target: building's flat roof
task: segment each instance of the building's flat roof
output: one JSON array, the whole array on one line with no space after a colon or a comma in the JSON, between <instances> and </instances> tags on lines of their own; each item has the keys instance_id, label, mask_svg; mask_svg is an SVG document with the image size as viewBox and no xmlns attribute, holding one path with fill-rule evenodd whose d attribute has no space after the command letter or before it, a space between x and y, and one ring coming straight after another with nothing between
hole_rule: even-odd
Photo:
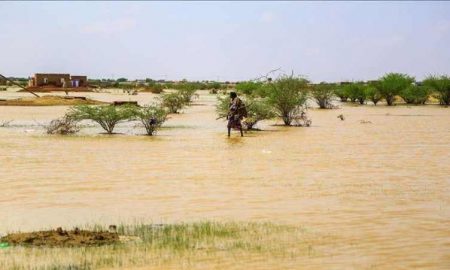
<instances>
[{"instance_id":1,"label":"building's flat roof","mask_svg":"<svg viewBox=\"0 0 450 270\"><path fill-rule=\"evenodd\" d=\"M35 75L50 75L65 76L70 76L70 74L66 74L52 73L35 73Z\"/></svg>"}]
</instances>

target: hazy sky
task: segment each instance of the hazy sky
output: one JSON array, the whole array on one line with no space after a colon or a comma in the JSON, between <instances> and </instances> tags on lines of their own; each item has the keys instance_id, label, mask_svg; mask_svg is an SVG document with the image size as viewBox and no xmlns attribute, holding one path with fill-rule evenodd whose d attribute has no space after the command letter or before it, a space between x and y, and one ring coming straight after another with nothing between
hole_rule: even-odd
<instances>
[{"instance_id":1,"label":"hazy sky","mask_svg":"<svg viewBox=\"0 0 450 270\"><path fill-rule=\"evenodd\" d=\"M406 72L420 79L431 73L450 74L450 2L444 2L270 2L38 2L0 2L0 72L8 76L27 76L37 72L64 72L92 77L178 79L200 80L204 79L237 80L250 79L280 66L285 72L305 75L313 81L362 80L376 78L386 72Z\"/></svg>"}]
</instances>

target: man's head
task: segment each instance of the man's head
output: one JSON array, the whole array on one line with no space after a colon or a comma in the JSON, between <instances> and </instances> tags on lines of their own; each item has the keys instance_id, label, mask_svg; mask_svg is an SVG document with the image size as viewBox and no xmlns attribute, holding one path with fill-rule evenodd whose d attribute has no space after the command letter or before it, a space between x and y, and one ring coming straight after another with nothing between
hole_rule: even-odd
<instances>
[{"instance_id":1,"label":"man's head","mask_svg":"<svg viewBox=\"0 0 450 270\"><path fill-rule=\"evenodd\" d=\"M237 96L236 92L230 92L230 98L233 99L237 97Z\"/></svg>"}]
</instances>

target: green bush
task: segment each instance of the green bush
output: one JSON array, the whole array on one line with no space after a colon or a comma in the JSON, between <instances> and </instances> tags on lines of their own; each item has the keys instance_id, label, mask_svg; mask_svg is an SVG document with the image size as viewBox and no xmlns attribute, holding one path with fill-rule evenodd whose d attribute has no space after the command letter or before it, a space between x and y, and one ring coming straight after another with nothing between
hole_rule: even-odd
<instances>
[{"instance_id":1,"label":"green bush","mask_svg":"<svg viewBox=\"0 0 450 270\"><path fill-rule=\"evenodd\" d=\"M376 87L372 85L369 85L365 87L366 98L374 103L375 107L376 106L378 102L382 99L382 97L380 93Z\"/></svg>"},{"instance_id":2,"label":"green bush","mask_svg":"<svg viewBox=\"0 0 450 270\"><path fill-rule=\"evenodd\" d=\"M217 96L216 111L218 118L225 118L227 117L230 105L230 98L227 96Z\"/></svg>"},{"instance_id":3,"label":"green bush","mask_svg":"<svg viewBox=\"0 0 450 270\"><path fill-rule=\"evenodd\" d=\"M162 103L162 106L168 108L169 112L172 113L176 113L186 105L184 98L179 92L171 92L173 93L168 93L162 94L160 98Z\"/></svg>"},{"instance_id":4,"label":"green bush","mask_svg":"<svg viewBox=\"0 0 450 270\"><path fill-rule=\"evenodd\" d=\"M213 83L209 83L207 86L208 89L213 89L217 90L221 89L221 84L218 82L211 82Z\"/></svg>"},{"instance_id":5,"label":"green bush","mask_svg":"<svg viewBox=\"0 0 450 270\"><path fill-rule=\"evenodd\" d=\"M438 97L441 105L450 105L450 76L443 75L441 76L429 76L425 81L424 79L424 84L432 89L438 93Z\"/></svg>"},{"instance_id":6,"label":"green bush","mask_svg":"<svg viewBox=\"0 0 450 270\"><path fill-rule=\"evenodd\" d=\"M347 102L348 98L348 94L345 88L345 85L340 85L335 88L334 93L337 97L339 97L341 102Z\"/></svg>"},{"instance_id":7,"label":"green bush","mask_svg":"<svg viewBox=\"0 0 450 270\"><path fill-rule=\"evenodd\" d=\"M247 98L242 100L246 106L247 111L247 115L243 122L249 130L253 129L254 127L259 121L269 119L276 117L276 115L273 111L271 106L266 99L260 98ZM228 114L230 103L230 98L226 96L217 96L218 101L216 105L216 112L219 118L226 118Z\"/></svg>"},{"instance_id":8,"label":"green bush","mask_svg":"<svg viewBox=\"0 0 450 270\"><path fill-rule=\"evenodd\" d=\"M313 85L311 89L311 94L313 98L322 110L323 109L327 109L332 108L332 106L331 102L334 96L336 86L333 84L324 83L320 83L320 84Z\"/></svg>"},{"instance_id":9,"label":"green bush","mask_svg":"<svg viewBox=\"0 0 450 270\"><path fill-rule=\"evenodd\" d=\"M258 90L262 85L263 84L259 82L247 81L245 82L241 82L236 85L236 91L241 94L250 95L254 95L258 94Z\"/></svg>"},{"instance_id":10,"label":"green bush","mask_svg":"<svg viewBox=\"0 0 450 270\"><path fill-rule=\"evenodd\" d=\"M158 104L151 104L145 106L133 108L133 118L139 120L145 128L147 135L153 136L156 132L167 119L167 111L163 107Z\"/></svg>"},{"instance_id":11,"label":"green bush","mask_svg":"<svg viewBox=\"0 0 450 270\"><path fill-rule=\"evenodd\" d=\"M184 88L186 89L182 89L178 90L179 95L182 97L183 102L187 105L191 104L194 97L199 96L195 94L196 90L197 89L188 88Z\"/></svg>"},{"instance_id":12,"label":"green bush","mask_svg":"<svg viewBox=\"0 0 450 270\"><path fill-rule=\"evenodd\" d=\"M379 79L379 80L375 85L383 98L386 100L388 106L392 106L394 102L396 96L400 95L406 88L410 87L413 82L414 82L414 78L409 76L405 74L397 73L388 73Z\"/></svg>"},{"instance_id":13,"label":"green bush","mask_svg":"<svg viewBox=\"0 0 450 270\"><path fill-rule=\"evenodd\" d=\"M356 102L357 100L360 104L364 104L366 97L365 86L360 82L353 82L355 83L348 84L343 87L346 94L352 102Z\"/></svg>"},{"instance_id":14,"label":"green bush","mask_svg":"<svg viewBox=\"0 0 450 270\"><path fill-rule=\"evenodd\" d=\"M292 75L290 76L284 76L276 80L272 83L268 84L268 98L269 102L273 107L278 116L282 118L285 125L290 125L293 120L297 115L299 111L299 107L304 106L306 102L308 94L308 90L307 86L308 82L306 79L299 77L295 77Z\"/></svg>"},{"instance_id":15,"label":"green bush","mask_svg":"<svg viewBox=\"0 0 450 270\"><path fill-rule=\"evenodd\" d=\"M133 111L135 106L124 105L120 106L106 105L95 106L87 105L79 105L71 108L68 114L69 118L79 121L84 120L91 120L99 124L108 134L112 134L115 127L118 123L123 121L130 120L133 115Z\"/></svg>"},{"instance_id":16,"label":"green bush","mask_svg":"<svg viewBox=\"0 0 450 270\"><path fill-rule=\"evenodd\" d=\"M247 110L247 116L243 122L249 130L253 129L256 124L260 121L277 117L267 99L259 98L247 98L245 102Z\"/></svg>"},{"instance_id":17,"label":"green bush","mask_svg":"<svg viewBox=\"0 0 450 270\"><path fill-rule=\"evenodd\" d=\"M164 90L164 86L162 84L156 83L152 83L154 84L149 85L145 87L144 86L144 91L147 91L155 94L159 94L163 92Z\"/></svg>"},{"instance_id":18,"label":"green bush","mask_svg":"<svg viewBox=\"0 0 450 270\"><path fill-rule=\"evenodd\" d=\"M425 104L430 94L430 91L428 86L424 86L412 85L404 89L400 94L400 95L407 104L417 104L415 105L421 104Z\"/></svg>"}]
</instances>

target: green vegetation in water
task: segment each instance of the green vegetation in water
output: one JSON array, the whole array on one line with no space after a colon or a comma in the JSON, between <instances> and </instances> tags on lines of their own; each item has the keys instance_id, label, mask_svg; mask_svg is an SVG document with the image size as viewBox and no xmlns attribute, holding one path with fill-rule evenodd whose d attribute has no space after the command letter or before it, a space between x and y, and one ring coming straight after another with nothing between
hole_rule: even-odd
<instances>
[{"instance_id":1,"label":"green vegetation in water","mask_svg":"<svg viewBox=\"0 0 450 270\"><path fill-rule=\"evenodd\" d=\"M138 224L132 225L117 225L117 231L121 239L119 244L101 246L64 248L30 247L13 246L0 253L0 259L3 263L2 269L95 269L109 267L134 267L154 265L197 263L206 259L231 260L236 256L243 258L256 256L278 258L310 254L311 244L304 229L297 227L267 223L249 223L229 222L225 223L213 222L190 223L155 225ZM95 230L103 230L102 226L90 226Z\"/></svg>"},{"instance_id":2,"label":"green vegetation in water","mask_svg":"<svg viewBox=\"0 0 450 270\"><path fill-rule=\"evenodd\" d=\"M334 96L335 88L336 90L336 85L334 84L325 83L321 83L319 84L313 85L311 91L311 95L321 109L329 109L333 107L331 102Z\"/></svg>"},{"instance_id":3,"label":"green vegetation in water","mask_svg":"<svg viewBox=\"0 0 450 270\"><path fill-rule=\"evenodd\" d=\"M108 134L112 134L114 129L117 124L121 122L130 120L133 116L134 106L122 105L124 106L110 106L112 105L96 106L81 105L72 107L67 115L71 119L79 121L86 120L91 120L99 124Z\"/></svg>"},{"instance_id":4,"label":"green vegetation in water","mask_svg":"<svg viewBox=\"0 0 450 270\"><path fill-rule=\"evenodd\" d=\"M167 119L167 112L161 105L157 104L151 104L145 106L139 107L135 106L132 110L132 118L139 120L144 127L147 135L151 136L155 134L156 132Z\"/></svg>"},{"instance_id":5,"label":"green vegetation in water","mask_svg":"<svg viewBox=\"0 0 450 270\"><path fill-rule=\"evenodd\" d=\"M425 86L427 86L431 88L435 91L437 92L437 97L439 100L441 105L450 105L450 76L447 76L443 75L441 76L430 76L425 80L424 81Z\"/></svg>"},{"instance_id":6,"label":"green vegetation in water","mask_svg":"<svg viewBox=\"0 0 450 270\"><path fill-rule=\"evenodd\" d=\"M279 78L272 83L267 84L268 90L268 100L274 109L275 113L280 117L281 117L285 125L291 125L292 121L303 111L303 107L306 103L308 95L308 88L307 86L308 82L306 79L299 77L295 77L293 75L289 76L283 76Z\"/></svg>"},{"instance_id":7,"label":"green vegetation in water","mask_svg":"<svg viewBox=\"0 0 450 270\"><path fill-rule=\"evenodd\" d=\"M246 106L247 111L247 115L243 122L244 126L249 130L252 130L259 121L270 119L276 117L276 115L273 109L270 105L266 98L259 98L248 96L246 97L240 97ZM230 98L227 96L217 96L218 101L216 105L216 112L219 118L226 118L227 116L230 104Z\"/></svg>"}]
</instances>

